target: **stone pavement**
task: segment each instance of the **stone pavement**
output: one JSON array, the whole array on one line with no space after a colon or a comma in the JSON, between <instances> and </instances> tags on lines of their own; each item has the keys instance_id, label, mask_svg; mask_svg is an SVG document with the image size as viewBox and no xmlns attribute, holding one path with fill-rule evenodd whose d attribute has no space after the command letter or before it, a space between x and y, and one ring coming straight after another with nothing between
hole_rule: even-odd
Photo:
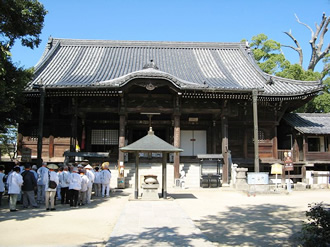
<instances>
[{"instance_id":1,"label":"stone pavement","mask_svg":"<svg viewBox=\"0 0 330 247\"><path fill-rule=\"evenodd\" d=\"M10 213L7 205L0 207L0 246L295 246L294 238L300 228L309 204L319 202L330 204L330 189L319 190L293 191L289 194L257 194L254 198L244 193L233 191L227 191L223 188L217 189L188 189L184 190L171 188L167 191L175 199L167 201L130 201L129 197L134 194L132 189L116 190L109 199L95 198L91 204L75 210L66 205L56 205L57 211L46 211L44 207L37 209L21 209L22 205L18 206L19 211Z\"/></svg>"},{"instance_id":2,"label":"stone pavement","mask_svg":"<svg viewBox=\"0 0 330 247\"><path fill-rule=\"evenodd\" d=\"M202 246L206 247L211 246L215 246L208 241L204 235L194 224L188 216L177 203L175 200L167 201L162 200L158 201L131 201L127 203L111 235L107 246Z\"/></svg>"}]
</instances>

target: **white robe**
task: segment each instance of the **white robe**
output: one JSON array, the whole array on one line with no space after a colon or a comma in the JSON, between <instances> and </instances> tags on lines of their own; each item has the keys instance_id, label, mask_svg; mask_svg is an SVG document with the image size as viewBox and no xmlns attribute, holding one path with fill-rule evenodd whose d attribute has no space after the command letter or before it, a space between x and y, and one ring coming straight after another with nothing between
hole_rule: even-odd
<instances>
[{"instance_id":1,"label":"white robe","mask_svg":"<svg viewBox=\"0 0 330 247\"><path fill-rule=\"evenodd\" d=\"M8 180L8 194L20 194L21 190L21 186L23 185L23 178L20 174L16 172L13 172L9 175Z\"/></svg>"}]
</instances>

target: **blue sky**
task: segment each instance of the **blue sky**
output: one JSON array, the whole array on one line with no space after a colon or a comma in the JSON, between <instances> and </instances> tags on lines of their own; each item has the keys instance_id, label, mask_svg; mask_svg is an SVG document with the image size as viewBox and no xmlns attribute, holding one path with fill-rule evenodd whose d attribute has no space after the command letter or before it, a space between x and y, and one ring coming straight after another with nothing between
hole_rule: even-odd
<instances>
[{"instance_id":1,"label":"blue sky","mask_svg":"<svg viewBox=\"0 0 330 247\"><path fill-rule=\"evenodd\" d=\"M297 23L294 14L298 16L300 20L315 29L315 23L319 23L323 12L330 16L330 0L279 0L275 1L265 0L152 0L39 0L49 12L46 17L43 30L41 35L42 41L41 45L33 50L20 46L18 41L12 51L13 61L22 67L28 68L36 64L44 51L47 41L50 36L57 38L84 39L127 40L160 41L185 41L208 42L239 42L243 39L249 39L260 33L265 33L269 38L288 45L294 45L290 38L282 32L292 30L293 34L300 43L304 51L305 66L310 57L310 46L308 42L311 36L310 31L302 25ZM287 48L283 48L284 54L293 63L298 62L298 54ZM330 41L330 30L326 36L325 45Z\"/></svg>"}]
</instances>

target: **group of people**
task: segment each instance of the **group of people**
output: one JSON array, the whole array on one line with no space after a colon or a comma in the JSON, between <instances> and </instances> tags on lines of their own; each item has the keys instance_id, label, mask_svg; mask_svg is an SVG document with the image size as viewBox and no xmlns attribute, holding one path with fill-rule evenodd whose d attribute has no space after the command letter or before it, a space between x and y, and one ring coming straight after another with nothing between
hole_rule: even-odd
<instances>
[{"instance_id":1,"label":"group of people","mask_svg":"<svg viewBox=\"0 0 330 247\"><path fill-rule=\"evenodd\" d=\"M18 200L22 202L24 209L30 206L34 208L39 208L39 205L45 204L46 210L55 210L56 196L61 202L61 204L70 204L71 208L76 208L80 205L91 204L92 193L94 190L94 196L99 197L110 197L110 186L111 172L109 169L109 162L104 162L101 167L96 166L95 168L88 164L84 166L81 164L68 166L43 163L41 167L37 169L36 165L25 164L24 169L17 164L8 175L4 175L4 167L0 167L0 205L1 207L2 196L7 186L9 197L9 206L11 212L17 211L16 205Z\"/></svg>"}]
</instances>

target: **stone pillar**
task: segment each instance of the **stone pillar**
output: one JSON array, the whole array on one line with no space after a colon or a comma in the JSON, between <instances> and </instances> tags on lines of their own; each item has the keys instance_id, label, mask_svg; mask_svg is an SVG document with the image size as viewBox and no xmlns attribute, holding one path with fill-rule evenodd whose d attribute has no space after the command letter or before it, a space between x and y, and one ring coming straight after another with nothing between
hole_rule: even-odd
<instances>
[{"instance_id":1,"label":"stone pillar","mask_svg":"<svg viewBox=\"0 0 330 247\"><path fill-rule=\"evenodd\" d=\"M238 166L237 164L233 164L231 168L231 177L230 186L235 188L236 182L237 172L236 170Z\"/></svg>"},{"instance_id":2,"label":"stone pillar","mask_svg":"<svg viewBox=\"0 0 330 247\"><path fill-rule=\"evenodd\" d=\"M180 115L174 115L174 146L178 148L180 148L181 143L180 142ZM177 151L177 153L174 153L174 178L180 178L179 170L180 160L180 155Z\"/></svg>"},{"instance_id":3,"label":"stone pillar","mask_svg":"<svg viewBox=\"0 0 330 247\"><path fill-rule=\"evenodd\" d=\"M248 170L248 168L236 168L236 174L237 172L236 178L236 182L235 186L237 190L244 190L248 189L248 185L246 179L246 173Z\"/></svg>"}]
</instances>

